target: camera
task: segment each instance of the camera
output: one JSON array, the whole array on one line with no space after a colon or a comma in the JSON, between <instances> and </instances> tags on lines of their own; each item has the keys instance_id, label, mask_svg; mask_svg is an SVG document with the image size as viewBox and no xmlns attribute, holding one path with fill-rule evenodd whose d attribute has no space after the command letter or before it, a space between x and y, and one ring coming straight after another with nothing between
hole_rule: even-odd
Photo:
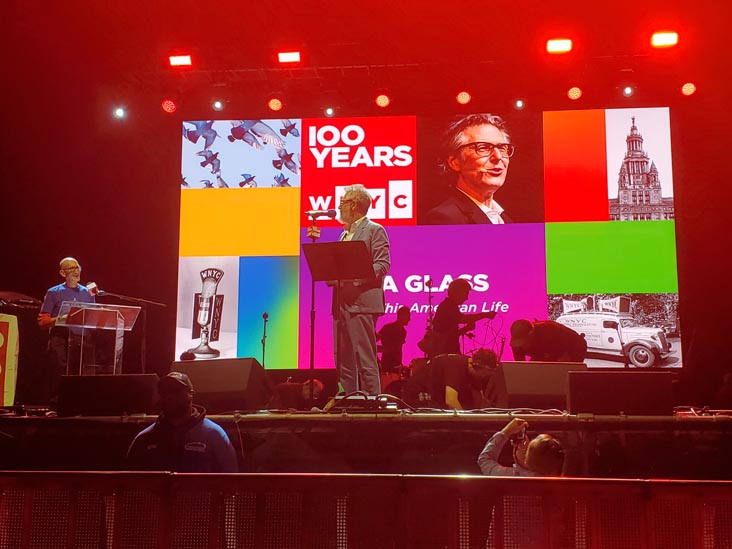
<instances>
[{"instance_id":1,"label":"camera","mask_svg":"<svg viewBox=\"0 0 732 549\"><path fill-rule=\"evenodd\" d=\"M519 442L523 441L526 436L526 428L523 428L521 431L511 436L510 439L513 442Z\"/></svg>"}]
</instances>

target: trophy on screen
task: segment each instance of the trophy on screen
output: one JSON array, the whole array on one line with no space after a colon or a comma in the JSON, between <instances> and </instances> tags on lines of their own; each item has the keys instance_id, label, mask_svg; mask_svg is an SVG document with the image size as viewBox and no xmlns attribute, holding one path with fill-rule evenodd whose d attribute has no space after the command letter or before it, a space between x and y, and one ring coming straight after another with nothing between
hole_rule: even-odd
<instances>
[{"instance_id":1,"label":"trophy on screen","mask_svg":"<svg viewBox=\"0 0 732 549\"><path fill-rule=\"evenodd\" d=\"M212 321L216 319L220 320L221 310L223 303L223 296L216 296L218 285L225 272L215 268L207 268L200 272L202 283L202 291L194 297L194 311L195 315L194 330L194 338L199 327L200 331L200 342L198 346L188 350L198 358L214 358L220 356L220 351L209 346L209 341L219 339L216 337L210 338ZM218 329L214 327L217 334ZM214 323L218 325L218 321Z\"/></svg>"}]
</instances>

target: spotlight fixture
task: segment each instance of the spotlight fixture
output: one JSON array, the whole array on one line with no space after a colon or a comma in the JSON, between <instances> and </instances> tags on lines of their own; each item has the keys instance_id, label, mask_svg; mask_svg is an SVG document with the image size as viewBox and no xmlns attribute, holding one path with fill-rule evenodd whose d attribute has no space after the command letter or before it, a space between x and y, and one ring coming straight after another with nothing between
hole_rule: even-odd
<instances>
[{"instance_id":1,"label":"spotlight fixture","mask_svg":"<svg viewBox=\"0 0 732 549\"><path fill-rule=\"evenodd\" d=\"M335 109L332 107L326 107L323 112L326 117L333 117L335 114Z\"/></svg>"},{"instance_id":2,"label":"spotlight fixture","mask_svg":"<svg viewBox=\"0 0 732 549\"><path fill-rule=\"evenodd\" d=\"M466 91L460 91L456 96L456 100L458 104L465 105L469 103L472 99L472 97L470 93Z\"/></svg>"},{"instance_id":3,"label":"spotlight fixture","mask_svg":"<svg viewBox=\"0 0 732 549\"><path fill-rule=\"evenodd\" d=\"M126 115L126 111L124 107L118 107L114 108L113 113L114 117L121 119L125 118Z\"/></svg>"},{"instance_id":4,"label":"spotlight fixture","mask_svg":"<svg viewBox=\"0 0 732 549\"><path fill-rule=\"evenodd\" d=\"M573 100L577 100L581 97L583 92L582 91L580 87L574 86L575 87L571 87L567 92L567 95L569 99Z\"/></svg>"},{"instance_id":5,"label":"spotlight fixture","mask_svg":"<svg viewBox=\"0 0 732 549\"><path fill-rule=\"evenodd\" d=\"M696 92L697 88L695 84L691 82L688 82L683 85L681 89L681 93L686 96L688 96L692 95Z\"/></svg>"},{"instance_id":6,"label":"spotlight fixture","mask_svg":"<svg viewBox=\"0 0 732 549\"><path fill-rule=\"evenodd\" d=\"M660 31L654 33L651 38L651 45L655 48L668 48L676 46L678 43L678 33L671 31Z\"/></svg>"},{"instance_id":7,"label":"spotlight fixture","mask_svg":"<svg viewBox=\"0 0 732 549\"><path fill-rule=\"evenodd\" d=\"M174 101L170 99L164 99L161 103L161 107L163 111L169 114L170 114L174 113L177 109L177 107Z\"/></svg>"},{"instance_id":8,"label":"spotlight fixture","mask_svg":"<svg viewBox=\"0 0 732 549\"><path fill-rule=\"evenodd\" d=\"M299 51L290 51L286 52L278 52L277 56L279 63L286 64L295 63L299 63L301 60L301 56Z\"/></svg>"},{"instance_id":9,"label":"spotlight fixture","mask_svg":"<svg viewBox=\"0 0 732 549\"><path fill-rule=\"evenodd\" d=\"M375 98L375 102L377 106L381 108L385 108L389 105L391 100L389 96L383 93L381 93Z\"/></svg>"},{"instance_id":10,"label":"spotlight fixture","mask_svg":"<svg viewBox=\"0 0 732 549\"><path fill-rule=\"evenodd\" d=\"M623 96L628 97L632 96L633 95L635 91L633 87L631 86L627 86L623 87L622 92Z\"/></svg>"},{"instance_id":11,"label":"spotlight fixture","mask_svg":"<svg viewBox=\"0 0 732 549\"><path fill-rule=\"evenodd\" d=\"M521 99L518 99L514 101L514 108L518 110L521 110L525 108L525 101Z\"/></svg>"},{"instance_id":12,"label":"spotlight fixture","mask_svg":"<svg viewBox=\"0 0 732 549\"><path fill-rule=\"evenodd\" d=\"M546 47L546 51L551 54L561 54L570 52L572 49L572 40L565 38L558 38L554 39L547 40Z\"/></svg>"},{"instance_id":13,"label":"spotlight fixture","mask_svg":"<svg viewBox=\"0 0 732 549\"><path fill-rule=\"evenodd\" d=\"M224 103L220 100L214 100L211 105L213 110L219 111L223 110L224 106Z\"/></svg>"},{"instance_id":14,"label":"spotlight fixture","mask_svg":"<svg viewBox=\"0 0 732 549\"><path fill-rule=\"evenodd\" d=\"M267 106L271 111L277 112L281 110L284 106L283 102L278 96L273 96L268 99Z\"/></svg>"},{"instance_id":15,"label":"spotlight fixture","mask_svg":"<svg viewBox=\"0 0 732 549\"><path fill-rule=\"evenodd\" d=\"M169 63L171 67L188 67L192 66L192 59L190 53L185 55L169 55Z\"/></svg>"}]
</instances>

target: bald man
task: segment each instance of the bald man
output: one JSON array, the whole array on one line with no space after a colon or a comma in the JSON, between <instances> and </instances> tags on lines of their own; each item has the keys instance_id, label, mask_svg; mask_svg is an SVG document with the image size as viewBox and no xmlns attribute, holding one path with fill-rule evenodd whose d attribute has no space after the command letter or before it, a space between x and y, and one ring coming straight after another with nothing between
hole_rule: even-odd
<instances>
[{"instance_id":1,"label":"bald man","mask_svg":"<svg viewBox=\"0 0 732 549\"><path fill-rule=\"evenodd\" d=\"M48 289L45 296L38 318L38 326L49 329L50 335L48 349L53 363L50 378L50 401L52 406L57 403L60 380L62 375L79 373L79 365L81 345L81 328L68 328L55 325L63 301L76 301L84 303L95 303L95 298L84 285L80 284L81 274L81 265L74 257L66 257L59 262L59 274L65 281ZM89 341L84 341L85 353L93 354L93 349ZM67 367L70 363L71 367L67 373Z\"/></svg>"}]
</instances>

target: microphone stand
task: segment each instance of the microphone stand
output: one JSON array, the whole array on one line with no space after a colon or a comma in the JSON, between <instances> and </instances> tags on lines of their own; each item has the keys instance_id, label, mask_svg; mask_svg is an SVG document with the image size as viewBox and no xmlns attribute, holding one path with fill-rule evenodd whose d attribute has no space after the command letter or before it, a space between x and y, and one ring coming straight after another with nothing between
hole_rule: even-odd
<instances>
[{"instance_id":1,"label":"microphone stand","mask_svg":"<svg viewBox=\"0 0 732 549\"><path fill-rule=\"evenodd\" d=\"M430 276L425 283L428 289L428 310L426 332L430 334L430 341L428 357L428 362L431 362L433 355L434 335L433 326L433 313L432 302L433 298L432 289L433 284Z\"/></svg>"},{"instance_id":2,"label":"microphone stand","mask_svg":"<svg viewBox=\"0 0 732 549\"><path fill-rule=\"evenodd\" d=\"M315 321L316 317L315 300L315 281L311 272L311 300L310 321L311 325L310 334L310 347L309 366L310 374L309 378L310 388L310 408L314 408L314 389L315 367L314 363L315 359L315 353L314 349L315 343ZM316 221L317 219L314 215L311 219L312 223L312 227L316 227ZM313 236L310 237L312 243L316 243L317 238Z\"/></svg>"},{"instance_id":3,"label":"microphone stand","mask_svg":"<svg viewBox=\"0 0 732 549\"><path fill-rule=\"evenodd\" d=\"M261 341L262 349L262 367L265 368L265 359L266 337L267 339L266 332L267 325L268 319L268 313L264 312L262 316L263 320L263 333Z\"/></svg>"},{"instance_id":4,"label":"microphone stand","mask_svg":"<svg viewBox=\"0 0 732 549\"><path fill-rule=\"evenodd\" d=\"M141 343L141 370L144 375L146 372L146 354L147 312L146 305L151 305L164 308L168 305L158 302L136 297L128 296L111 292L103 291L99 290L97 294L99 297L106 296L114 297L121 300L139 304L141 307L142 338Z\"/></svg>"},{"instance_id":5,"label":"microphone stand","mask_svg":"<svg viewBox=\"0 0 732 549\"><path fill-rule=\"evenodd\" d=\"M315 369L315 321L316 317L315 300L315 281L311 272L311 300L310 321L311 325L310 334L310 354L309 359L310 381L310 407L313 408L315 399L314 391ZM337 214L335 210L328 210L327 212L319 211L305 212L311 219L312 223L312 227L316 227L317 218L323 215L333 219ZM338 347L337 339L338 337L338 324L336 320L336 350ZM316 243L318 237L310 236L312 243Z\"/></svg>"}]
</instances>

